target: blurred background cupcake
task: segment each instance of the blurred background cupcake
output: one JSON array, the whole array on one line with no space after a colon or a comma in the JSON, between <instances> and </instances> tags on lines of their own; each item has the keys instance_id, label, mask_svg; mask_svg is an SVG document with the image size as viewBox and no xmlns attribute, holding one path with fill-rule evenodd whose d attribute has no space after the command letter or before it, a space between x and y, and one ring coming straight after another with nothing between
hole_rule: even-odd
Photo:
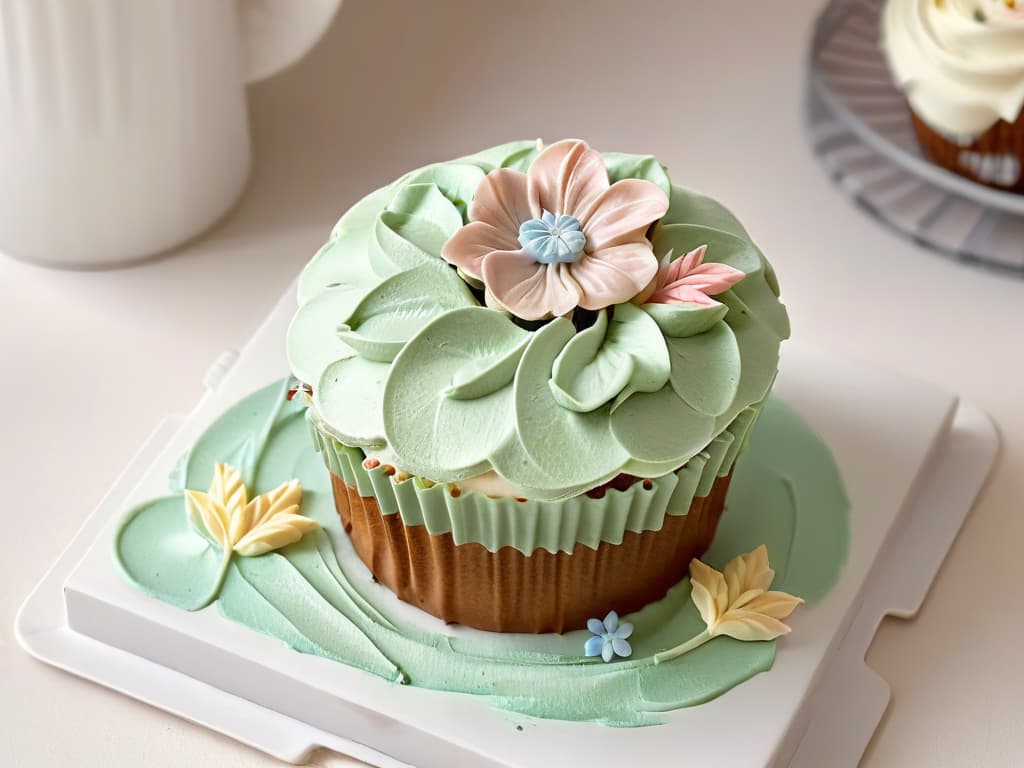
<instances>
[{"instance_id":1,"label":"blurred background cupcake","mask_svg":"<svg viewBox=\"0 0 1024 768\"><path fill-rule=\"evenodd\" d=\"M910 107L918 140L927 158L935 164L984 185L1024 194L1024 117L1020 114L1024 105L1024 5L1015 0L888 0L882 19L882 45L897 85L904 91Z\"/></svg>"}]
</instances>

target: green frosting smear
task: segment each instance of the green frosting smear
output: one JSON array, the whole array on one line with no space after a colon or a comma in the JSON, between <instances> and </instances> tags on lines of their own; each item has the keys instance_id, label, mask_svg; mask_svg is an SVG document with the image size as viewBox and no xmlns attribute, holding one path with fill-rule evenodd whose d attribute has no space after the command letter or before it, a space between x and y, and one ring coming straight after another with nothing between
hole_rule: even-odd
<instances>
[{"instance_id":1,"label":"green frosting smear","mask_svg":"<svg viewBox=\"0 0 1024 768\"><path fill-rule=\"evenodd\" d=\"M303 486L302 512L323 526L293 545L262 556L232 559L215 604L222 615L278 639L295 650L342 662L388 681L484 697L493 706L525 715L627 727L662 723L668 711L703 703L773 665L775 642L742 642L721 636L678 659L654 666L652 655L697 635L704 627L689 597L689 582L684 580L659 601L627 617L635 626L632 658L608 664L581 656L586 630L557 635L520 635L469 631L452 636L425 628L439 625L432 619L412 623L385 588L375 584L352 550L334 508L329 477L310 442L303 405L284 401L284 384L275 384L246 397L222 416L197 441L172 479L172 495L142 505L126 515L115 540L114 557L127 580L147 594L188 610L198 609L216 588L221 553L188 524L182 490L205 490L217 461L233 461L242 472L252 493L261 493L295 477ZM765 543L777 574L774 587L816 602L829 593L845 561L848 547L848 504L831 453L792 410L777 400L767 401L744 458L737 467L719 533L706 560L721 569L729 558Z\"/></svg>"},{"instance_id":2,"label":"green frosting smear","mask_svg":"<svg viewBox=\"0 0 1024 768\"><path fill-rule=\"evenodd\" d=\"M317 423L326 434L435 482L453 482L493 470L532 500L572 498L622 472L656 478L685 464L748 408L763 401L776 373L779 344L790 332L772 268L733 215L716 201L674 184L655 157L615 153L603 154L610 183L634 177L652 182L668 194L671 207L650 233L654 257L679 256L706 244L706 261L729 264L747 275L713 305L628 303L599 310L591 323L560 318L525 328L507 313L485 307L483 286L450 267L440 255L445 242L465 224L475 191L487 173L503 167L525 172L539 151L535 142L516 142L419 169L361 200L340 219L329 240L306 267L299 282L299 308L288 334L288 355L294 374L313 387Z\"/></svg>"}]
</instances>

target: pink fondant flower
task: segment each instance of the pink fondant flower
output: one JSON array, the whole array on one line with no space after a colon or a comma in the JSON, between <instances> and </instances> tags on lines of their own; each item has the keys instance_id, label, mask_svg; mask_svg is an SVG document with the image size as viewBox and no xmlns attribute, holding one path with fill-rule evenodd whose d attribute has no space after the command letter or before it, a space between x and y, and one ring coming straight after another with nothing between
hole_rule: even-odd
<instances>
[{"instance_id":1,"label":"pink fondant flower","mask_svg":"<svg viewBox=\"0 0 1024 768\"><path fill-rule=\"evenodd\" d=\"M669 261L670 255L665 258L652 285L648 289L650 295L645 297L643 293L637 300L643 303L693 303L710 306L720 303L710 297L723 293L746 276L744 272L725 264L703 261L708 245L702 245L674 261Z\"/></svg>"},{"instance_id":2,"label":"pink fondant flower","mask_svg":"<svg viewBox=\"0 0 1024 768\"><path fill-rule=\"evenodd\" d=\"M630 300L648 286L659 267L646 234L650 225L666 213L669 202L666 194L655 184L641 179L626 179L610 184L602 156L582 141L566 140L549 146L537 156L526 173L510 169L493 170L480 182L469 210L470 223L458 230L443 246L442 257L485 285L486 302L529 321L567 314L577 306L594 310Z\"/></svg>"}]
</instances>

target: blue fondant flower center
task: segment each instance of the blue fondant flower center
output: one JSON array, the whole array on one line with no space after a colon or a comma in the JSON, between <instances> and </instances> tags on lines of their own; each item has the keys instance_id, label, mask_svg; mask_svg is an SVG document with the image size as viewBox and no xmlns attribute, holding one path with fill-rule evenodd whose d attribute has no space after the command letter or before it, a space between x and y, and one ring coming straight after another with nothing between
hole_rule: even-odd
<instances>
[{"instance_id":1,"label":"blue fondant flower center","mask_svg":"<svg viewBox=\"0 0 1024 768\"><path fill-rule=\"evenodd\" d=\"M564 214L553 214L545 210L540 218L531 219L521 224L518 239L526 252L539 263L546 264L575 262L583 252L586 241L579 220L572 216Z\"/></svg>"}]
</instances>

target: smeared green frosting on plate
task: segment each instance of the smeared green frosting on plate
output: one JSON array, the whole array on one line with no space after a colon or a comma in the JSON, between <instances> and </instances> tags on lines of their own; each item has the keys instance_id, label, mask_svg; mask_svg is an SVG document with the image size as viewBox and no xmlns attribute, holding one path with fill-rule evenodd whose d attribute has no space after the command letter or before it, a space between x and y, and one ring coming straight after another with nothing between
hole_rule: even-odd
<instances>
[{"instance_id":1,"label":"smeared green frosting on plate","mask_svg":"<svg viewBox=\"0 0 1024 768\"><path fill-rule=\"evenodd\" d=\"M328 474L310 442L304 406L283 400L285 385L278 383L250 395L231 408L199 438L172 478L172 495L142 505L125 516L115 541L114 559L129 582L149 595L186 609L196 609L212 587L221 553L188 523L182 491L207 489L216 462L232 462L240 469L253 493L263 493L287 480L298 479L303 487L302 511L323 527L275 553L233 560L215 602L221 615L278 639L295 650L342 662L396 684L481 696L494 706L525 715L629 727L663 722L666 712L708 701L773 664L776 642L742 642L721 636L683 657L654 666L652 655L693 637L703 628L684 579L661 600L625 618L634 623L632 659L607 664L581 656L587 631L553 635L502 634L460 629L452 633L427 614L413 614L373 579L353 552L335 511ZM789 407L770 398L736 472L718 534L706 561L720 569L729 558L765 543L777 575L773 587L816 601L829 593L847 556L848 504L830 452Z\"/></svg>"},{"instance_id":2,"label":"smeared green frosting on plate","mask_svg":"<svg viewBox=\"0 0 1024 768\"><path fill-rule=\"evenodd\" d=\"M474 193L485 174L500 167L526 171L538 151L536 142L514 142L459 159L422 168L367 196L344 215L299 279L299 308L288 333L288 355L294 374L313 388L315 422L325 434L435 482L459 481L494 471L531 500L571 498L622 473L655 478L678 468L700 452L744 410L764 400L776 373L779 343L789 335L788 320L771 267L734 216L714 200L674 184L654 157L614 153L603 155L610 182L633 177L651 181L669 195L669 209L649 234L655 257L679 256L706 244L705 261L724 263L746 274L740 282L716 297L718 304L624 304L600 310L589 325L558 317L536 328L519 322L508 313L482 306L481 285L441 259L442 245L465 224Z\"/></svg>"}]
</instances>

